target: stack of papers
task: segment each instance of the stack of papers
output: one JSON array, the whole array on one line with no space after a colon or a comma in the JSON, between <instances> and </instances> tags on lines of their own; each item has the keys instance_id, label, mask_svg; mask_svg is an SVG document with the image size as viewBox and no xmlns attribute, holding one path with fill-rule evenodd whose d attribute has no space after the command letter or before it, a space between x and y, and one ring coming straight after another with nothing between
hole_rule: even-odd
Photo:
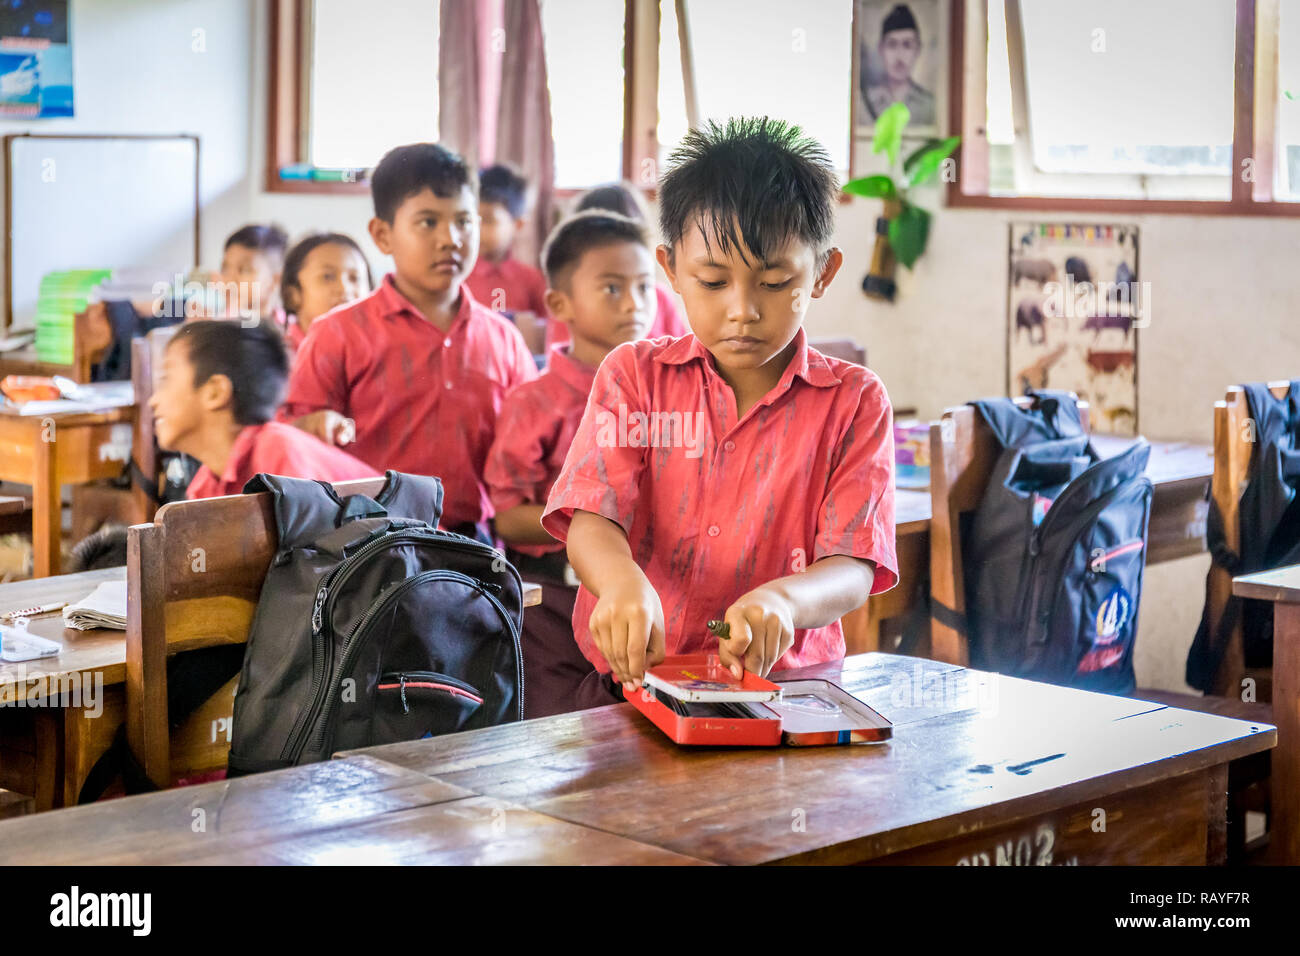
<instances>
[{"instance_id":1,"label":"stack of papers","mask_svg":"<svg viewBox=\"0 0 1300 956\"><path fill-rule=\"evenodd\" d=\"M28 401L19 406L19 414L25 416L37 416L100 411L113 408L130 406L134 401L133 385L130 381L98 383L79 385L60 379L59 384L66 397L61 399Z\"/></svg>"},{"instance_id":2,"label":"stack of papers","mask_svg":"<svg viewBox=\"0 0 1300 956\"><path fill-rule=\"evenodd\" d=\"M124 580L101 583L87 598L63 608L65 626L81 630L99 628L126 629L127 609L127 586Z\"/></svg>"}]
</instances>

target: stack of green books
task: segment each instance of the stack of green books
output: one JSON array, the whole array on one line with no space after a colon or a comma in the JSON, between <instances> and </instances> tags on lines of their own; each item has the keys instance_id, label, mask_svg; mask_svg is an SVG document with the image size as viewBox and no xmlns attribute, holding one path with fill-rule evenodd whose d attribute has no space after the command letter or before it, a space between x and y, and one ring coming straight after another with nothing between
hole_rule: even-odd
<instances>
[{"instance_id":1,"label":"stack of green books","mask_svg":"<svg viewBox=\"0 0 1300 956\"><path fill-rule=\"evenodd\" d=\"M38 291L35 346L38 361L56 364L71 364L74 359L74 318L76 313L85 310L92 291L102 282L111 277L112 270L106 269L54 271L42 277Z\"/></svg>"}]
</instances>

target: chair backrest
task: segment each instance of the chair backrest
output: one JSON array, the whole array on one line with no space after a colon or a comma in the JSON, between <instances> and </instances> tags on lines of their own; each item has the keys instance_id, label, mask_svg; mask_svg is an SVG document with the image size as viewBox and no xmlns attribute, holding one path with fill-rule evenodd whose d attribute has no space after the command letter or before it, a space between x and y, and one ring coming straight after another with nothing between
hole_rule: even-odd
<instances>
[{"instance_id":1,"label":"chair backrest","mask_svg":"<svg viewBox=\"0 0 1300 956\"><path fill-rule=\"evenodd\" d=\"M992 432L974 407L965 405L947 409L938 421L932 422L930 432L931 456L930 474L932 514L930 524L931 658L965 666L969 664L969 647L966 635L934 615L935 604L948 608L964 616L967 610L963 559L962 516L975 510L981 502L1001 449ZM1078 401L1079 417L1085 431L1089 430L1089 407L1086 402ZM1029 407L1033 399L1024 396L1014 399L1020 407Z\"/></svg>"},{"instance_id":2,"label":"chair backrest","mask_svg":"<svg viewBox=\"0 0 1300 956\"><path fill-rule=\"evenodd\" d=\"M150 331L147 335L133 339L131 345L131 366L133 391L136 413L132 452L135 463L143 475L161 488L160 458L156 437L154 416L148 402L156 386L163 352L167 343L177 330L178 326L167 326ZM152 521L157 505L133 477L132 492L137 513L143 522Z\"/></svg>"},{"instance_id":3,"label":"chair backrest","mask_svg":"<svg viewBox=\"0 0 1300 956\"><path fill-rule=\"evenodd\" d=\"M169 655L208 646L246 642L265 576L278 544L271 494L264 493L169 503L158 510L153 522L128 528L128 606L126 678L127 738L133 752L154 784L166 788L171 782L169 723L166 662ZM337 483L340 494L378 495L385 482L384 477ZM226 746L221 746L219 766L224 766Z\"/></svg>"},{"instance_id":4,"label":"chair backrest","mask_svg":"<svg viewBox=\"0 0 1300 956\"><path fill-rule=\"evenodd\" d=\"M866 349L855 340L850 338L822 338L808 340L809 346L826 355L864 366L866 365L867 356Z\"/></svg>"},{"instance_id":5,"label":"chair backrest","mask_svg":"<svg viewBox=\"0 0 1300 956\"><path fill-rule=\"evenodd\" d=\"M1240 498L1249 477L1254 438L1248 401L1241 386L1230 386L1224 400L1214 403L1214 462L1210 493L1223 522L1226 546L1236 554L1241 551ZM1213 683L1212 692L1215 696L1240 697L1242 679L1247 673L1244 657L1244 635L1242 623L1239 617L1229 639ZM1211 566L1207 595L1208 624L1213 634L1232 596L1232 574L1216 564ZM1271 381L1267 386L1279 399L1287 393L1290 383L1286 381ZM1272 695L1261 693L1260 699L1268 699Z\"/></svg>"}]
</instances>

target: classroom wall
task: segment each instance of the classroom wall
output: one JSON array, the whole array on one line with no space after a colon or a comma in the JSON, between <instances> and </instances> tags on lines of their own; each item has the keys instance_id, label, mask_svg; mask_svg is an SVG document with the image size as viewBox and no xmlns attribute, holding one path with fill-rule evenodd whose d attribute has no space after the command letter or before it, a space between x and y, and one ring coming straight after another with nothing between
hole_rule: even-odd
<instances>
[{"instance_id":1,"label":"classroom wall","mask_svg":"<svg viewBox=\"0 0 1300 956\"><path fill-rule=\"evenodd\" d=\"M187 133L200 135L201 244L205 258L218 251L231 223L245 215L247 204L248 117L250 52L247 39L252 28L252 1L244 0L73 0L71 7L75 113L74 117L42 120L0 120L0 133L165 134Z\"/></svg>"}]
</instances>

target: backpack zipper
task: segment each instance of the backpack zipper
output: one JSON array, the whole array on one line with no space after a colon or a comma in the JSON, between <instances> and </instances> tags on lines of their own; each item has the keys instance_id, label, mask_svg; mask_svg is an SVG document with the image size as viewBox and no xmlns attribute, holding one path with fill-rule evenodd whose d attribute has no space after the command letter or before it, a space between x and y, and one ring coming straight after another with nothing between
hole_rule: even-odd
<instances>
[{"instance_id":1,"label":"backpack zipper","mask_svg":"<svg viewBox=\"0 0 1300 956\"><path fill-rule=\"evenodd\" d=\"M301 738L318 713L323 686L332 669L333 659L333 645L325 636L325 624L333 607L331 600L359 564L375 552L406 541L450 545L455 549L477 554L486 552L496 555L496 550L480 542L462 535L437 529L424 529L413 531L409 530L380 535L343 561L325 576L314 603L312 617L313 662L321 665L314 668L309 697L313 704L297 718L282 752L282 759L297 759L292 754L301 751ZM522 595L522 581L513 565L508 565L514 573ZM522 662L522 654L516 636L517 658ZM522 663L520 692L522 697Z\"/></svg>"},{"instance_id":2,"label":"backpack zipper","mask_svg":"<svg viewBox=\"0 0 1300 956\"><path fill-rule=\"evenodd\" d=\"M522 673L522 656L519 633L509 613L483 582L459 572L447 570L430 570L406 579L386 591L371 605L353 630L344 640L338 674L346 675L356 655L356 650L362 643L360 639L366 628L397 595L421 584L438 579L454 580L472 587L479 592L495 607L511 634L520 666L520 695L519 708L522 720L523 704ZM311 740L317 750L322 747L332 718L337 695L328 695L323 702L315 736ZM307 741L300 741L291 758L297 761Z\"/></svg>"}]
</instances>

